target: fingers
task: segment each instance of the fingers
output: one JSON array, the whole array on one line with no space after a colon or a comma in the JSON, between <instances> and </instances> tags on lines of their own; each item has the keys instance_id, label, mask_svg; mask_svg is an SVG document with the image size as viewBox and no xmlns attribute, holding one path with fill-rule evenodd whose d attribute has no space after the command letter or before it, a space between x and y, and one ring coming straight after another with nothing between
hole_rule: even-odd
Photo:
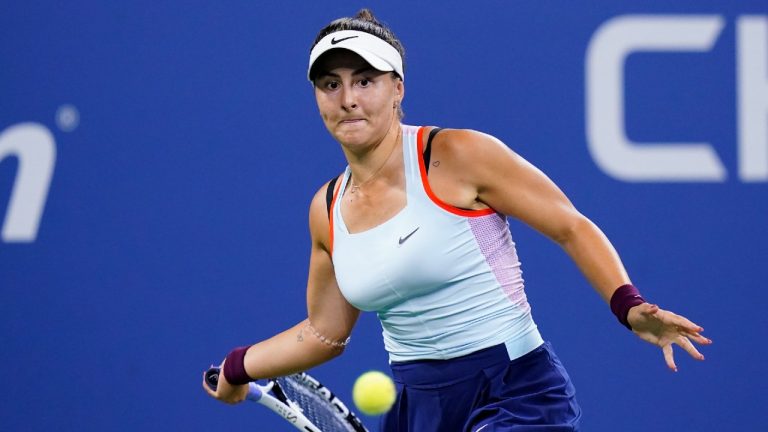
<instances>
[{"instance_id":1,"label":"fingers","mask_svg":"<svg viewBox=\"0 0 768 432\"><path fill-rule=\"evenodd\" d=\"M694 348L690 341L692 340L697 343L703 345L708 345L712 344L712 340L703 336L699 333L705 330L700 326L692 322L686 318L675 314L670 314L674 316L670 318L672 324L676 326L681 340L676 343L688 351L691 356L698 359L703 360L703 356ZM695 356L692 351L697 352Z\"/></svg>"},{"instance_id":2,"label":"fingers","mask_svg":"<svg viewBox=\"0 0 768 432\"><path fill-rule=\"evenodd\" d=\"M699 333L705 330L704 328L683 316L661 309L656 305L649 305L643 313L648 316L653 316L666 325L675 325L680 333L692 338L698 343L703 344L710 344L713 342L709 339L701 336Z\"/></svg>"},{"instance_id":3,"label":"fingers","mask_svg":"<svg viewBox=\"0 0 768 432\"><path fill-rule=\"evenodd\" d=\"M662 347L662 349L666 363L669 369L675 372L679 371L678 370L674 360L672 344L667 344Z\"/></svg>"},{"instance_id":4,"label":"fingers","mask_svg":"<svg viewBox=\"0 0 768 432\"><path fill-rule=\"evenodd\" d=\"M705 330L699 325L694 323L685 317L674 313L669 311L658 309L660 313L656 313L656 316L663 320L665 323L674 325L688 332L694 333L696 334Z\"/></svg>"},{"instance_id":5,"label":"fingers","mask_svg":"<svg viewBox=\"0 0 768 432\"><path fill-rule=\"evenodd\" d=\"M675 326L678 333L693 340L698 343L703 345L707 345L713 342L700 334L704 329L700 326L692 322L686 318L668 311L661 310L655 315L661 319L664 324Z\"/></svg>"},{"instance_id":6,"label":"fingers","mask_svg":"<svg viewBox=\"0 0 768 432\"><path fill-rule=\"evenodd\" d=\"M704 356L699 352L687 337L681 335L677 339L676 343L680 346L694 358L698 360L705 360Z\"/></svg>"},{"instance_id":7,"label":"fingers","mask_svg":"<svg viewBox=\"0 0 768 432\"><path fill-rule=\"evenodd\" d=\"M704 331L704 328L692 322L684 317L679 315L673 314L674 318L673 322L677 325L683 329L690 332L697 333Z\"/></svg>"},{"instance_id":8,"label":"fingers","mask_svg":"<svg viewBox=\"0 0 768 432\"><path fill-rule=\"evenodd\" d=\"M248 385L242 385L231 387L227 384L224 385L230 389L228 390L221 390L222 382L227 383L222 374L220 377L219 386L216 391L212 390L205 379L205 373L204 371L202 386L208 395L224 403L232 405L239 403L245 400L248 394Z\"/></svg>"},{"instance_id":9,"label":"fingers","mask_svg":"<svg viewBox=\"0 0 768 432\"><path fill-rule=\"evenodd\" d=\"M689 339L687 336L679 335L672 344L671 342L661 347L664 355L665 361L669 369L675 372L679 372L674 360L673 347L673 343L680 345L692 358L702 361L706 359L696 348ZM701 342L707 344L711 344L712 340L699 336L697 337L707 342Z\"/></svg>"},{"instance_id":10,"label":"fingers","mask_svg":"<svg viewBox=\"0 0 768 432\"><path fill-rule=\"evenodd\" d=\"M697 333L685 331L681 331L681 334L699 344L704 345L709 345L713 343L713 341Z\"/></svg>"},{"instance_id":11,"label":"fingers","mask_svg":"<svg viewBox=\"0 0 768 432\"><path fill-rule=\"evenodd\" d=\"M204 371L203 376L202 386L206 392L207 393L212 397L217 398L217 393L211 389L207 383Z\"/></svg>"},{"instance_id":12,"label":"fingers","mask_svg":"<svg viewBox=\"0 0 768 432\"><path fill-rule=\"evenodd\" d=\"M697 350L692 341L702 345L711 345L713 341L699 334L705 329L697 324L680 315L661 309L658 305L646 303L640 306L638 310L641 314L650 319L647 326L639 328L638 335L645 340L661 346L666 364L671 371L678 372L674 359L673 344L679 345L693 358L701 361L706 358Z\"/></svg>"}]
</instances>

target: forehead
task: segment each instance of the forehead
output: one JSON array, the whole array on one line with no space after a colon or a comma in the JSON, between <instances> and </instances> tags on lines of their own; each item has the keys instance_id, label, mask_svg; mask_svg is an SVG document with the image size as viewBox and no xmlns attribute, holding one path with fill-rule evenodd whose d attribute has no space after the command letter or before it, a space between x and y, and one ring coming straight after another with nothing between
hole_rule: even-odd
<instances>
[{"instance_id":1,"label":"forehead","mask_svg":"<svg viewBox=\"0 0 768 432\"><path fill-rule=\"evenodd\" d=\"M347 49L333 49L320 56L313 67L316 77L338 69L347 69L358 70L370 68L375 69L359 55Z\"/></svg>"}]
</instances>

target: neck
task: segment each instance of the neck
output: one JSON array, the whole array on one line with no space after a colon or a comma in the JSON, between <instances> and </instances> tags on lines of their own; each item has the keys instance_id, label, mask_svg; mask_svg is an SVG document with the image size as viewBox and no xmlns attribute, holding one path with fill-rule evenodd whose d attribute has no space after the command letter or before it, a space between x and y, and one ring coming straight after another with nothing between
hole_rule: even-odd
<instances>
[{"instance_id":1,"label":"neck","mask_svg":"<svg viewBox=\"0 0 768 432\"><path fill-rule=\"evenodd\" d=\"M398 122L392 125L382 139L370 146L360 154L349 154L347 158L352 172L352 184L356 187L360 187L377 178L386 178L387 171L391 170L392 161L395 157L396 148L400 145L402 133L401 124Z\"/></svg>"}]
</instances>

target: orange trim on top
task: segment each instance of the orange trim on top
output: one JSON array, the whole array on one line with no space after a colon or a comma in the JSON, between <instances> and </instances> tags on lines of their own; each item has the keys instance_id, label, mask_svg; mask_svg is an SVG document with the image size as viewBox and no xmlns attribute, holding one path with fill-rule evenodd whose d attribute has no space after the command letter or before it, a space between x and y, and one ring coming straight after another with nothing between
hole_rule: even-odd
<instances>
[{"instance_id":1,"label":"orange trim on top","mask_svg":"<svg viewBox=\"0 0 768 432\"><path fill-rule=\"evenodd\" d=\"M443 201L434 194L429 184L423 155L424 143L423 139L426 128L422 126L419 129L417 136L417 143L418 159L421 181L425 191L429 197L436 205L449 212L460 216L471 217L475 217L484 216L496 213L494 209L490 208L473 210L462 209L451 205Z\"/></svg>"},{"instance_id":2,"label":"orange trim on top","mask_svg":"<svg viewBox=\"0 0 768 432\"><path fill-rule=\"evenodd\" d=\"M334 224L333 226L335 204L340 190L342 181L343 181L343 176L341 181L337 181L336 189L335 189L330 208L329 223L330 232L329 243L330 243L329 248L330 248L329 253L332 257L333 252L334 234Z\"/></svg>"}]
</instances>

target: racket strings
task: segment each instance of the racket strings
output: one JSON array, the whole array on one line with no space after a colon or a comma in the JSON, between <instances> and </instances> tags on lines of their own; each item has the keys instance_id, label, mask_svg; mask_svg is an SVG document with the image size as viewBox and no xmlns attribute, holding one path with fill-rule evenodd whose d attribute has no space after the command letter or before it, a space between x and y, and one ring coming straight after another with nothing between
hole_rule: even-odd
<instances>
[{"instance_id":1,"label":"racket strings","mask_svg":"<svg viewBox=\"0 0 768 432\"><path fill-rule=\"evenodd\" d=\"M365 431L361 424L357 427L350 424L343 414L333 405L326 395L319 393L316 388L311 387L307 382L296 375L284 377L276 379L286 397L300 406L304 415L321 430L324 432L352 432Z\"/></svg>"}]
</instances>

